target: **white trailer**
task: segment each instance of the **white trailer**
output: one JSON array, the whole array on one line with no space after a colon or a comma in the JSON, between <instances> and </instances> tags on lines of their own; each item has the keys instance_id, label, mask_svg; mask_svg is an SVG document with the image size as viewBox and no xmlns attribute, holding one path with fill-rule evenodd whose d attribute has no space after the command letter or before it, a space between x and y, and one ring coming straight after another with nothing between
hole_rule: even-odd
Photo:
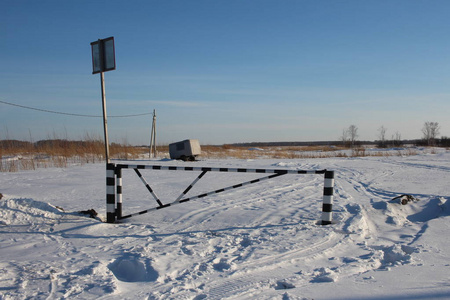
<instances>
[{"instance_id":1,"label":"white trailer","mask_svg":"<svg viewBox=\"0 0 450 300\"><path fill-rule=\"evenodd\" d=\"M184 161L194 161L196 157L197 156L201 154L201 150L200 145L198 140L194 139L190 139L178 142L169 144L169 148L170 158L173 159L180 159Z\"/></svg>"}]
</instances>

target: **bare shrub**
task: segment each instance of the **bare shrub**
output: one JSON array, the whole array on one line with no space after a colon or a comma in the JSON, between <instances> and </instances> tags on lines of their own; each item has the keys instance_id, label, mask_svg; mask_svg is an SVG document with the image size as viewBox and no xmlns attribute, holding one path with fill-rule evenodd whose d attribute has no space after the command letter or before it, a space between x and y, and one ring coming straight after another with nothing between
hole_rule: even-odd
<instances>
[{"instance_id":1,"label":"bare shrub","mask_svg":"<svg viewBox=\"0 0 450 300\"><path fill-rule=\"evenodd\" d=\"M425 122L423 128L422 127L423 138L426 142L428 146L434 146L436 142L436 139L439 134L440 127L438 122Z\"/></svg>"},{"instance_id":2,"label":"bare shrub","mask_svg":"<svg viewBox=\"0 0 450 300\"><path fill-rule=\"evenodd\" d=\"M358 136L358 127L355 125L350 125L347 129L343 129L343 130L341 138L343 145L349 147L353 148L356 145Z\"/></svg>"},{"instance_id":3,"label":"bare shrub","mask_svg":"<svg viewBox=\"0 0 450 300\"><path fill-rule=\"evenodd\" d=\"M21 159L20 162L20 169L25 170L35 170L36 168L35 160L32 158L28 159Z\"/></svg>"},{"instance_id":4,"label":"bare shrub","mask_svg":"<svg viewBox=\"0 0 450 300\"><path fill-rule=\"evenodd\" d=\"M352 151L352 155L350 156L355 157L362 157L366 156L366 152L365 148L361 147L359 148L353 148Z\"/></svg>"}]
</instances>

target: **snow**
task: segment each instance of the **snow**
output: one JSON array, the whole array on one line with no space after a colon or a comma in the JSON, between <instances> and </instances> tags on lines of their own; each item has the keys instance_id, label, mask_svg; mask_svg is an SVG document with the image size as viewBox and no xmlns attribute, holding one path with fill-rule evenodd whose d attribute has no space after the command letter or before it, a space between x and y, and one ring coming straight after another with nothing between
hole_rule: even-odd
<instances>
[{"instance_id":1,"label":"snow","mask_svg":"<svg viewBox=\"0 0 450 300\"><path fill-rule=\"evenodd\" d=\"M336 171L332 225L320 226L323 185L323 175L287 175L131 218L116 224L106 224L99 219L105 219L105 164L72 165L66 168L51 168L0 174L0 233L0 299L324 299L450 299L450 254L449 250L450 208L448 183L450 178L450 152L442 150L432 154L351 158L237 160L232 159L180 162L168 160L139 161L140 164L241 168L327 169ZM163 204L171 202L198 176L198 172L140 170ZM123 171L123 195L124 215L153 207L157 204L132 170ZM186 196L192 196L261 177L261 174L208 172ZM409 194L419 199L405 205L389 200L403 194ZM96 219L76 212L94 208L99 214Z\"/></svg>"}]
</instances>

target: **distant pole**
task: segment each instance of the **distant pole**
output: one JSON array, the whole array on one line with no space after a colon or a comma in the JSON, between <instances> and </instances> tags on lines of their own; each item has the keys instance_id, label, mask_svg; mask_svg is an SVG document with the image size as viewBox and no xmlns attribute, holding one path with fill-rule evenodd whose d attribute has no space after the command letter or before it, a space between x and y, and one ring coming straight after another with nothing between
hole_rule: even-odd
<instances>
[{"instance_id":1,"label":"distant pole","mask_svg":"<svg viewBox=\"0 0 450 300\"><path fill-rule=\"evenodd\" d=\"M156 151L156 112L154 108L153 113L153 119L151 133L150 146L149 157L156 157L157 152Z\"/></svg>"},{"instance_id":2,"label":"distant pole","mask_svg":"<svg viewBox=\"0 0 450 300\"><path fill-rule=\"evenodd\" d=\"M106 163L109 164L110 162L109 147L109 143L107 125L107 117L106 102L105 89L104 76L104 72L100 72L102 95L103 118L104 128L105 149Z\"/></svg>"}]
</instances>

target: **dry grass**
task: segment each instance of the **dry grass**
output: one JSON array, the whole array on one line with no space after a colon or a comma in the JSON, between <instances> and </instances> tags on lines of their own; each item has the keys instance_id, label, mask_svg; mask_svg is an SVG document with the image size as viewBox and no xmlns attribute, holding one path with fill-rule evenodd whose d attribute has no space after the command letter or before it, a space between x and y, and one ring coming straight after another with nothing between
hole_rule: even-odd
<instances>
[{"instance_id":1,"label":"dry grass","mask_svg":"<svg viewBox=\"0 0 450 300\"><path fill-rule=\"evenodd\" d=\"M63 139L57 139L41 141L34 143L9 140L0 141L0 172L15 172L21 170L34 170L38 168L57 167L66 167L71 164L81 164L101 162L105 161L105 150L103 141L99 138L93 138L87 135L83 141L71 141ZM414 148L405 148L401 150L394 150L388 151L384 150L374 151L361 147L352 149L334 146L272 146L253 148L230 145L215 146L203 144L200 159L225 159L229 158L242 159L311 159L320 158L343 157L388 156L400 156L415 155L419 152ZM125 142L121 144L113 143L110 147L110 155L112 159L132 160L149 158L149 147L135 147ZM169 158L168 146L157 146L157 158Z\"/></svg>"},{"instance_id":2,"label":"dry grass","mask_svg":"<svg viewBox=\"0 0 450 300\"><path fill-rule=\"evenodd\" d=\"M335 157L340 156L347 156L346 154L342 154L341 151L344 148L325 146L287 146L265 147L252 148L227 145L222 146L202 146L202 157L209 158L227 158L250 159L260 159L264 158L283 159L321 158Z\"/></svg>"},{"instance_id":3,"label":"dry grass","mask_svg":"<svg viewBox=\"0 0 450 300\"><path fill-rule=\"evenodd\" d=\"M91 139L80 141L73 141L57 139L55 140L47 140L34 143L12 141L1 141L0 148L0 172L13 172L21 170L34 170L38 168L57 167L66 167L70 164L78 164L93 163L105 161L105 150L103 141L96 139ZM148 153L148 149L144 147L136 147L125 144L113 144L110 147L110 156L114 159L137 159Z\"/></svg>"},{"instance_id":4,"label":"dry grass","mask_svg":"<svg viewBox=\"0 0 450 300\"><path fill-rule=\"evenodd\" d=\"M320 158L343 157L390 156L404 156L415 155L418 153L416 149L412 148L413 149L406 148L401 150L387 151L368 151L365 147L349 148L334 146L287 146L265 147L252 148L229 145L217 146L208 146L202 146L202 158L219 159L231 158L244 159L311 159Z\"/></svg>"}]
</instances>

